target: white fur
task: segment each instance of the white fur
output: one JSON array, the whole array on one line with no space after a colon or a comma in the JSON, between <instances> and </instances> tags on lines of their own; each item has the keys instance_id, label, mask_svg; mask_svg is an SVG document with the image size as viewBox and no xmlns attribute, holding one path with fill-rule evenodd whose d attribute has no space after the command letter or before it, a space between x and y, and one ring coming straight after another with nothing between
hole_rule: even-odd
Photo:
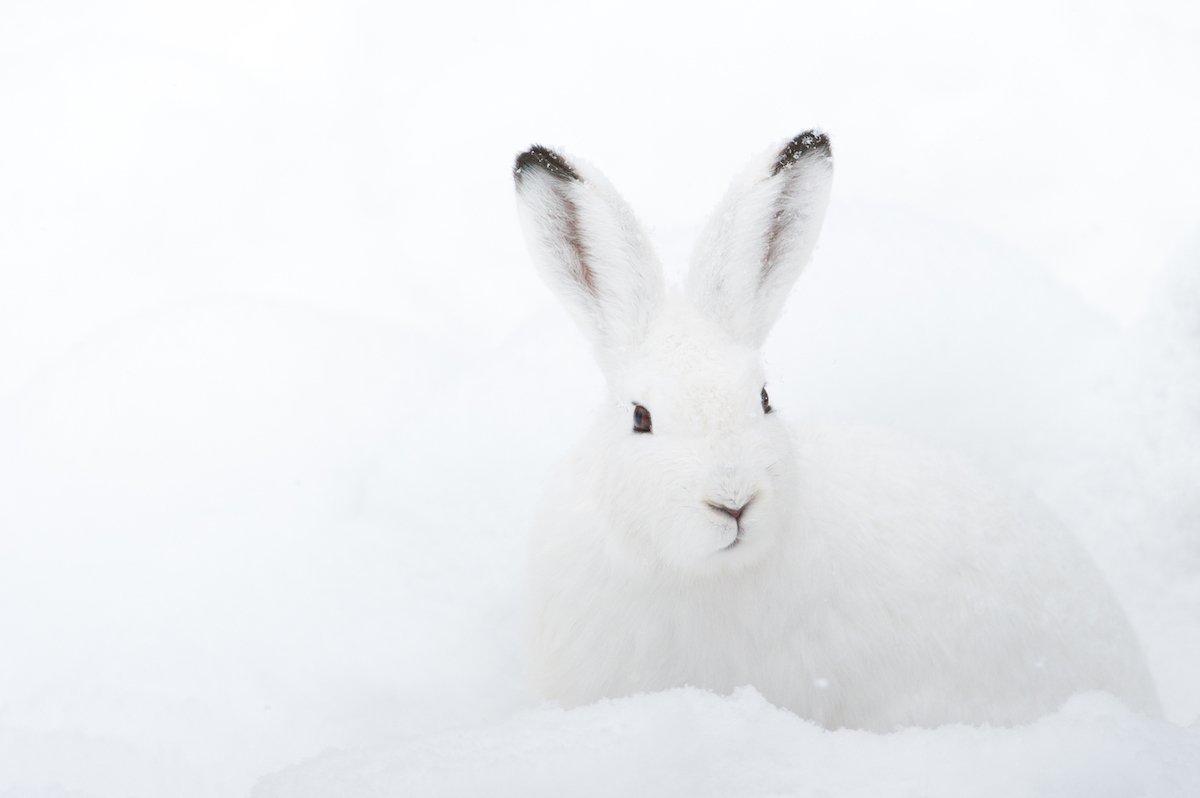
<instances>
[{"instance_id":1,"label":"white fur","mask_svg":"<svg viewBox=\"0 0 1200 798\"><path fill-rule=\"evenodd\" d=\"M751 683L771 701L822 724L879 730L954 722L1016 724L1047 714L1078 690L1105 689L1144 713L1160 712L1134 633L1088 555L1040 506L1001 491L960 462L888 431L823 427L791 429L779 412L764 413L759 400L764 381L759 349L814 246L828 196L833 164L827 146L802 152L773 174L780 150L755 162L734 187L705 232L685 287L668 292L642 231L618 195L588 166L572 162L573 178L527 162L517 171L519 202L534 260L595 346L611 391L586 439L558 470L534 532L528 575L529 658L537 692L568 706L687 684L724 692ZM652 433L632 430L635 404L651 411ZM745 507L740 521L713 509ZM592 284L580 282L585 259Z\"/></svg>"}]
</instances>

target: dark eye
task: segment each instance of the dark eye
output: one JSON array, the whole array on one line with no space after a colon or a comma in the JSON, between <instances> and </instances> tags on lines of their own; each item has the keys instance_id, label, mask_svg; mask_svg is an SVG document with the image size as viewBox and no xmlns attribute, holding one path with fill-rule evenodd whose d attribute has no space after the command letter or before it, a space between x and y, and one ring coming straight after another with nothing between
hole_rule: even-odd
<instances>
[{"instance_id":1,"label":"dark eye","mask_svg":"<svg viewBox=\"0 0 1200 798\"><path fill-rule=\"evenodd\" d=\"M652 432L651 416L650 412L642 406L638 405L634 411L634 431L641 433L648 433Z\"/></svg>"},{"instance_id":2,"label":"dark eye","mask_svg":"<svg viewBox=\"0 0 1200 798\"><path fill-rule=\"evenodd\" d=\"M772 410L767 392L764 385L764 387L761 392L761 402L764 413L770 413Z\"/></svg>"}]
</instances>

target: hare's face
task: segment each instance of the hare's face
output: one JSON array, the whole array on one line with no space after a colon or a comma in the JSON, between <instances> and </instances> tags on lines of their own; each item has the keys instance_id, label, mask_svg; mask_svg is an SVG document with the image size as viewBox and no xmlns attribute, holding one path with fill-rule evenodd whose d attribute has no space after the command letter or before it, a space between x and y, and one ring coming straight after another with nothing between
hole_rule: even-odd
<instances>
[{"instance_id":1,"label":"hare's face","mask_svg":"<svg viewBox=\"0 0 1200 798\"><path fill-rule=\"evenodd\" d=\"M791 513L791 455L786 428L764 400L764 376L758 351L732 340L725 330L679 301L658 316L647 337L613 387L617 399L606 412L607 437L615 443L605 453L601 503L609 514L607 527L620 539L613 542L682 571L713 572L739 568L768 554Z\"/></svg>"},{"instance_id":2,"label":"hare's face","mask_svg":"<svg viewBox=\"0 0 1200 798\"><path fill-rule=\"evenodd\" d=\"M709 573L739 568L769 555L794 512L792 458L786 429L768 409L759 351L790 290L812 252L824 216L832 178L832 158L827 136L808 130L753 162L731 189L703 233L682 290L671 297L648 238L623 200L595 169L537 145L518 156L514 169L520 213L535 264L591 341L615 398L592 443L594 492L613 546L644 562L660 561L679 571Z\"/></svg>"}]
</instances>

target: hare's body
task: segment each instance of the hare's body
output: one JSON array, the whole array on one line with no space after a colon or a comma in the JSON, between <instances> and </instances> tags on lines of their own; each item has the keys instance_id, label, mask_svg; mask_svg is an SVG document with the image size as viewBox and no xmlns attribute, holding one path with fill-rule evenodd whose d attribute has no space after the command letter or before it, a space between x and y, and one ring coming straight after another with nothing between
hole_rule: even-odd
<instances>
[{"instance_id":1,"label":"hare's body","mask_svg":"<svg viewBox=\"0 0 1200 798\"><path fill-rule=\"evenodd\" d=\"M955 460L936 455L892 432L821 427L792 431L768 402L759 349L815 243L828 194L832 163L827 139L810 131L746 171L709 224L684 288L669 292L644 235L620 197L591 169L537 146L518 158L516 175L523 220L536 263L594 345L611 393L586 440L559 470L534 534L529 570L530 660L537 692L568 705L687 684L723 692L750 683L774 702L827 726L878 729L955 722L1020 723L1051 711L1075 692L1102 688L1146 712L1157 713L1156 698L1134 636L1120 608L1085 552L1042 510L994 488Z\"/></svg>"},{"instance_id":2,"label":"hare's body","mask_svg":"<svg viewBox=\"0 0 1200 798\"><path fill-rule=\"evenodd\" d=\"M847 727L888 731L899 725L934 726L950 722L1013 724L1034 720L1083 689L1108 690L1136 709L1156 715L1157 702L1135 639L1099 573L1067 533L1046 514L998 493L968 470L881 430L821 426L796 431L795 514L771 555L737 573L678 579L624 560L598 523L588 474L595 470L587 444L565 462L535 532L530 563L530 649L534 681L540 693L569 705L689 684L725 693L751 683L771 702L831 728Z\"/></svg>"}]
</instances>

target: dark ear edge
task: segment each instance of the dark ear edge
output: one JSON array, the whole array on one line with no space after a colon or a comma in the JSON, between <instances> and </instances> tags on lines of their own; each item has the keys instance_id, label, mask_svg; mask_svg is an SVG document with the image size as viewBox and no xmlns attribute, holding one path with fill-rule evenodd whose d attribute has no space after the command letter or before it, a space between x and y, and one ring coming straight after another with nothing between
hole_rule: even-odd
<instances>
[{"instance_id":1,"label":"dark ear edge","mask_svg":"<svg viewBox=\"0 0 1200 798\"><path fill-rule=\"evenodd\" d=\"M519 187L530 171L540 168L555 177L564 180L581 181L580 177L566 160L552 150L541 145L536 144L517 156L513 169L513 177Z\"/></svg>"},{"instance_id":2,"label":"dark ear edge","mask_svg":"<svg viewBox=\"0 0 1200 798\"><path fill-rule=\"evenodd\" d=\"M830 143L827 135L816 130L808 130L797 135L782 149L772 168L771 177L775 176L785 169L790 167L803 158L811 154L818 154L828 158L832 156Z\"/></svg>"}]
</instances>

